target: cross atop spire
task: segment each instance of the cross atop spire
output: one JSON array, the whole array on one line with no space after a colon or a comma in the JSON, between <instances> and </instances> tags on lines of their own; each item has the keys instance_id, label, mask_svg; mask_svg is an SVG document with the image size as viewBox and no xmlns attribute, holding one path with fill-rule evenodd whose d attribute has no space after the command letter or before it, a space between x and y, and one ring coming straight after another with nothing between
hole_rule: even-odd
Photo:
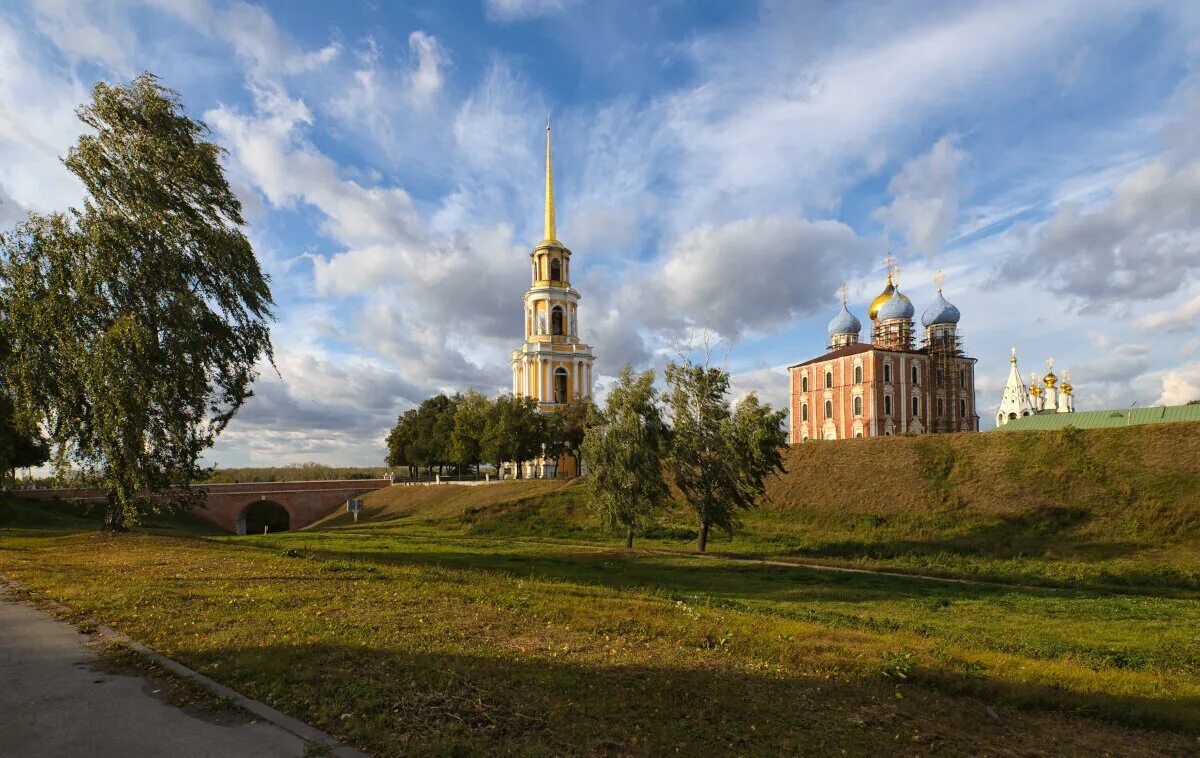
<instances>
[{"instance_id":1,"label":"cross atop spire","mask_svg":"<svg viewBox=\"0 0 1200 758\"><path fill-rule=\"evenodd\" d=\"M1055 360L1053 357L1049 357L1046 362L1050 371L1052 372L1053 371L1054 361Z\"/></svg>"},{"instance_id":2,"label":"cross atop spire","mask_svg":"<svg viewBox=\"0 0 1200 758\"><path fill-rule=\"evenodd\" d=\"M839 290L840 295L842 304L845 305L847 302L847 287L844 283Z\"/></svg>"},{"instance_id":3,"label":"cross atop spire","mask_svg":"<svg viewBox=\"0 0 1200 758\"><path fill-rule=\"evenodd\" d=\"M896 271L896 260L890 250L883 260L888 280L891 281L894 269Z\"/></svg>"},{"instance_id":4,"label":"cross atop spire","mask_svg":"<svg viewBox=\"0 0 1200 758\"><path fill-rule=\"evenodd\" d=\"M934 279L936 286L937 292L942 292L942 287L945 277L944 273L940 269L934 274Z\"/></svg>"},{"instance_id":5,"label":"cross atop spire","mask_svg":"<svg viewBox=\"0 0 1200 758\"><path fill-rule=\"evenodd\" d=\"M551 150L551 134L550 115L547 113L546 136L546 177L545 200L545 216L544 239L549 240L556 240L555 206L554 201Z\"/></svg>"},{"instance_id":6,"label":"cross atop spire","mask_svg":"<svg viewBox=\"0 0 1200 758\"><path fill-rule=\"evenodd\" d=\"M1011 354L1010 363L1015 365L1017 361L1016 354L1016 349L1014 345L1011 349Z\"/></svg>"}]
</instances>

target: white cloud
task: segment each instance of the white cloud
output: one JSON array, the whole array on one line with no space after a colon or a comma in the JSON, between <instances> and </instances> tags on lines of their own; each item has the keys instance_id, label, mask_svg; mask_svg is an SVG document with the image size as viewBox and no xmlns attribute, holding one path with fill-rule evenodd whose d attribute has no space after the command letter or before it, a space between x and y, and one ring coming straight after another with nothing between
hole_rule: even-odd
<instances>
[{"instance_id":1,"label":"white cloud","mask_svg":"<svg viewBox=\"0 0 1200 758\"><path fill-rule=\"evenodd\" d=\"M483 0L486 14L489 19L503 22L523 20L560 13L566 10L570 5L574 4L573 0Z\"/></svg>"},{"instance_id":2,"label":"white cloud","mask_svg":"<svg viewBox=\"0 0 1200 758\"><path fill-rule=\"evenodd\" d=\"M1200 295L1176 307L1144 314L1135 319L1132 324L1135 329L1141 331L1160 331L1171 332L1192 331L1195 327L1195 321L1200 315Z\"/></svg>"},{"instance_id":3,"label":"white cloud","mask_svg":"<svg viewBox=\"0 0 1200 758\"><path fill-rule=\"evenodd\" d=\"M1167 406L1184 404L1194 400L1200 400L1200 361L1192 361L1163 372L1161 376L1162 392L1154 404Z\"/></svg>"},{"instance_id":4,"label":"white cloud","mask_svg":"<svg viewBox=\"0 0 1200 758\"><path fill-rule=\"evenodd\" d=\"M116 71L124 71L127 65L126 49L132 46L131 36L110 18L107 23L93 19L87 8L71 0L36 0L32 3L35 21L39 31L53 41L72 63L80 61L94 62ZM123 39L116 38L119 33Z\"/></svg>"},{"instance_id":5,"label":"white cloud","mask_svg":"<svg viewBox=\"0 0 1200 758\"><path fill-rule=\"evenodd\" d=\"M701 226L679 238L657 266L632 272L633 294L626 303L626 313L640 308L641 317L653 325L676 329L691 325L714 330L727 337L734 337L744 332L773 333L795 318L824 311L838 286L851 274L865 270L869 257L865 247L849 227L836 221L808 221L786 215L739 220L719 227Z\"/></svg>"},{"instance_id":6,"label":"white cloud","mask_svg":"<svg viewBox=\"0 0 1200 758\"><path fill-rule=\"evenodd\" d=\"M1165 156L1133 171L1118 183L1105 203L1090 209L1064 202L1050 219L1036 227L1016 232L1016 242L1029 251L1006 259L999 274L1004 278L1018 280L1036 277L1048 290L1071 297L1084 310L1098 310L1115 303L1156 298L1171 294L1192 280L1200 266L1200 159L1176 166Z\"/></svg>"},{"instance_id":7,"label":"white cloud","mask_svg":"<svg viewBox=\"0 0 1200 758\"><path fill-rule=\"evenodd\" d=\"M441 90L444 83L443 68L449 64L449 54L434 36L419 30L411 33L409 37L409 47L416 60L416 65L409 74L409 97L416 107L428 107Z\"/></svg>"},{"instance_id":8,"label":"white cloud","mask_svg":"<svg viewBox=\"0 0 1200 758\"><path fill-rule=\"evenodd\" d=\"M960 166L966 158L966 153L958 147L956 137L944 137L935 143L928 152L910 160L890 182L889 191L893 198L890 205L875 212L872 217L903 233L910 248L931 257L936 254L954 227L958 216L958 205L962 187L958 174Z\"/></svg>"},{"instance_id":9,"label":"white cloud","mask_svg":"<svg viewBox=\"0 0 1200 758\"><path fill-rule=\"evenodd\" d=\"M228 41L253 78L261 82L273 81L284 75L295 75L313 71L327 65L340 55L341 46L335 42L314 50L303 50L287 33L280 29L269 12L263 7L242 2L234 2L214 20L211 31Z\"/></svg>"}]
</instances>

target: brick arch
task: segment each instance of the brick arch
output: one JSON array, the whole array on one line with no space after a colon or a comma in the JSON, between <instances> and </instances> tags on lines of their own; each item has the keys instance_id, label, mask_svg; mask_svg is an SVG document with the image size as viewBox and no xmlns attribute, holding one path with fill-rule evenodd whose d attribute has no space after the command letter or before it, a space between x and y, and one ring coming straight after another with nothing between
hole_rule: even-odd
<instances>
[{"instance_id":1,"label":"brick arch","mask_svg":"<svg viewBox=\"0 0 1200 758\"><path fill-rule=\"evenodd\" d=\"M295 520L292 511L282 504L273 499L260 498L252 500L241 509L237 516L235 532L240 535L263 533L259 526L269 526L269 532L290 531Z\"/></svg>"}]
</instances>

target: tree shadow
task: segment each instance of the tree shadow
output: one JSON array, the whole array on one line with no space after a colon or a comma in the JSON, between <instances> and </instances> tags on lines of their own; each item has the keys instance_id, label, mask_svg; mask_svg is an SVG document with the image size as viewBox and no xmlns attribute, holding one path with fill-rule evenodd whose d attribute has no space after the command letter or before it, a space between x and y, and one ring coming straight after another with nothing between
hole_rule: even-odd
<instances>
[{"instance_id":1,"label":"tree shadow","mask_svg":"<svg viewBox=\"0 0 1200 758\"><path fill-rule=\"evenodd\" d=\"M615 755L685 753L894 755L899 739L907 751L957 754L1034 753L1182 754L1194 747L1194 739L1176 733L1115 726L1104 721L1185 732L1195 727L1200 698L1172 700L1097 695L913 671L911 680L926 685L915 689L877 676L819 676L781 671L760 674L720 659L720 655L696 653L694 665L633 664L609 665L561 660L548 650L528 650L467 639L479 652L414 652L403 644L270 644L231 648L201 647L177 651L184 661L246 694L329 731L375 754ZM1080 717L1067 712L1095 714L1106 720Z\"/></svg>"}]
</instances>

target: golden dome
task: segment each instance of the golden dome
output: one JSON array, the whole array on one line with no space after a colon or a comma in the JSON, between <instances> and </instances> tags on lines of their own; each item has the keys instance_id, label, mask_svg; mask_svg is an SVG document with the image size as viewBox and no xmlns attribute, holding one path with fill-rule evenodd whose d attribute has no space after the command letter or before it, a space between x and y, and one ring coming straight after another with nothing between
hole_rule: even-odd
<instances>
[{"instance_id":1,"label":"golden dome","mask_svg":"<svg viewBox=\"0 0 1200 758\"><path fill-rule=\"evenodd\" d=\"M1049 388L1053 388L1058 380L1058 377L1051 371L1043 377L1044 384Z\"/></svg>"},{"instance_id":2,"label":"golden dome","mask_svg":"<svg viewBox=\"0 0 1200 758\"><path fill-rule=\"evenodd\" d=\"M871 303L868 310L868 316L871 321L875 321L879 311L882 307L892 296L896 289L892 279L891 273L889 272L884 290ZM907 302L911 302L907 296L902 293L900 295L901 299Z\"/></svg>"}]
</instances>

